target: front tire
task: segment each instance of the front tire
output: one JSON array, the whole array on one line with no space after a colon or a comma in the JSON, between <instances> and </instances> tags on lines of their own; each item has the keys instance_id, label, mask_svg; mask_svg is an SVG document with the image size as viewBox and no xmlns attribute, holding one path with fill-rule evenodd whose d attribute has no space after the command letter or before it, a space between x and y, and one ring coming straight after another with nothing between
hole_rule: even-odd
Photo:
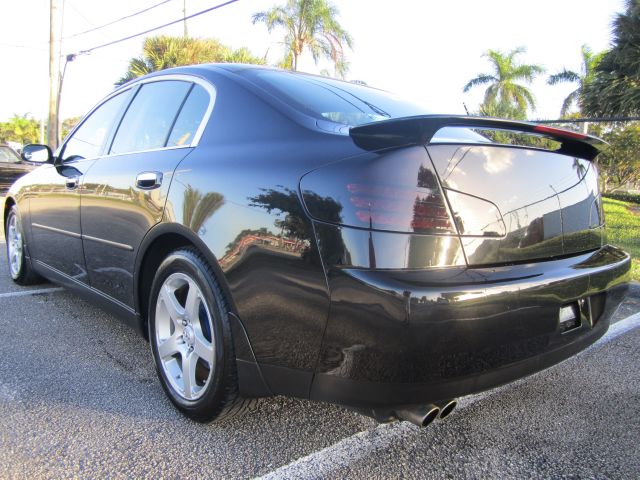
<instances>
[{"instance_id":1,"label":"front tire","mask_svg":"<svg viewBox=\"0 0 640 480\"><path fill-rule=\"evenodd\" d=\"M239 397L235 355L226 299L211 268L201 254L194 249L181 249L170 254L161 264L152 283L149 306L149 338L158 376L165 391L174 405L189 418L201 422L225 419L245 410L251 402Z\"/></svg>"},{"instance_id":2,"label":"front tire","mask_svg":"<svg viewBox=\"0 0 640 480\"><path fill-rule=\"evenodd\" d=\"M9 266L9 271L14 282L24 286L40 283L44 280L33 270L30 260L26 254L26 248L22 226L17 206L13 205L10 210L5 223L5 235L7 251L7 258Z\"/></svg>"}]
</instances>

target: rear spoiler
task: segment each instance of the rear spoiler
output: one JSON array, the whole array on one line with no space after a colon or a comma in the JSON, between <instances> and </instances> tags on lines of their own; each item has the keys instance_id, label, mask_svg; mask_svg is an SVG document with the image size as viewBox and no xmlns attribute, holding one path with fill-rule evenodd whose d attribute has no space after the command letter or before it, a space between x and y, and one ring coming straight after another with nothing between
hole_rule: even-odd
<instances>
[{"instance_id":1,"label":"rear spoiler","mask_svg":"<svg viewBox=\"0 0 640 480\"><path fill-rule=\"evenodd\" d=\"M376 122L350 128L349 133L356 145L366 150L375 150L413 145L424 145L429 144L436 133L444 127L463 127L492 130L504 130L545 136L561 143L561 147L554 152L592 160L599 154L599 148L607 144L599 138L571 131L526 122L470 116L429 115L405 117Z\"/></svg>"}]
</instances>

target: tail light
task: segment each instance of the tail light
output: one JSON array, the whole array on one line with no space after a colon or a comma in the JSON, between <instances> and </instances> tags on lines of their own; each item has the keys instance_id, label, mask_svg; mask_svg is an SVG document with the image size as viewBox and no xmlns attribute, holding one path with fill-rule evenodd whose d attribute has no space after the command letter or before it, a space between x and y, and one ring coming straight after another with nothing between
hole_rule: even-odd
<instances>
[{"instance_id":1,"label":"tail light","mask_svg":"<svg viewBox=\"0 0 640 480\"><path fill-rule=\"evenodd\" d=\"M307 174L301 181L302 197L311 216L320 221L365 229L428 234L455 234L455 226L448 212L442 191L424 147L412 147L380 154L372 154L331 164Z\"/></svg>"}]
</instances>

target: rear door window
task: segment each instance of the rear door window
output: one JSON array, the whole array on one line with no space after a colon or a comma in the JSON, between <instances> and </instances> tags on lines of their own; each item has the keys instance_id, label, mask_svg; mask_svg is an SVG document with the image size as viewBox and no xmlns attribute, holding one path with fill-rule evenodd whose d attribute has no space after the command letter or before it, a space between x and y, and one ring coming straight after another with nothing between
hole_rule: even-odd
<instances>
[{"instance_id":1,"label":"rear door window","mask_svg":"<svg viewBox=\"0 0 640 480\"><path fill-rule=\"evenodd\" d=\"M183 81L158 81L142 85L126 112L114 139L109 154L119 154L161 148L165 146L177 115L191 87L191 83Z\"/></svg>"},{"instance_id":2,"label":"rear door window","mask_svg":"<svg viewBox=\"0 0 640 480\"><path fill-rule=\"evenodd\" d=\"M194 138L206 112L209 105L210 99L209 95L205 89L199 85L195 84L183 106L172 130L167 143L167 147L190 145Z\"/></svg>"}]
</instances>

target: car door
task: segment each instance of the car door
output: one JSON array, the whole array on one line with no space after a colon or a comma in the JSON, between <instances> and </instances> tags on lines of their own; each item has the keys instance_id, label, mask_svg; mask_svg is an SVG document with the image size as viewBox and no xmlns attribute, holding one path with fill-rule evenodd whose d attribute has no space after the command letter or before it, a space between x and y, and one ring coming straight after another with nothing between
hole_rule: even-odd
<instances>
[{"instance_id":1,"label":"car door","mask_svg":"<svg viewBox=\"0 0 640 480\"><path fill-rule=\"evenodd\" d=\"M34 176L29 194L29 205L32 240L29 246L30 252L37 261L65 275L83 283L88 283L81 238L80 215L80 197L79 190L85 173L102 153L106 142L125 106L131 92L127 90L110 97L92 111L71 134L59 150L55 164L42 166L33 172Z\"/></svg>"},{"instance_id":2,"label":"car door","mask_svg":"<svg viewBox=\"0 0 640 480\"><path fill-rule=\"evenodd\" d=\"M198 85L185 76L155 77L140 85L124 115L106 155L96 161L85 176L81 198L81 216L84 253L91 286L128 307L134 308L133 292L134 266L139 246L148 230L161 221L171 179L176 166L195 147L205 112L210 111L213 100L213 88L203 81Z\"/></svg>"}]
</instances>

